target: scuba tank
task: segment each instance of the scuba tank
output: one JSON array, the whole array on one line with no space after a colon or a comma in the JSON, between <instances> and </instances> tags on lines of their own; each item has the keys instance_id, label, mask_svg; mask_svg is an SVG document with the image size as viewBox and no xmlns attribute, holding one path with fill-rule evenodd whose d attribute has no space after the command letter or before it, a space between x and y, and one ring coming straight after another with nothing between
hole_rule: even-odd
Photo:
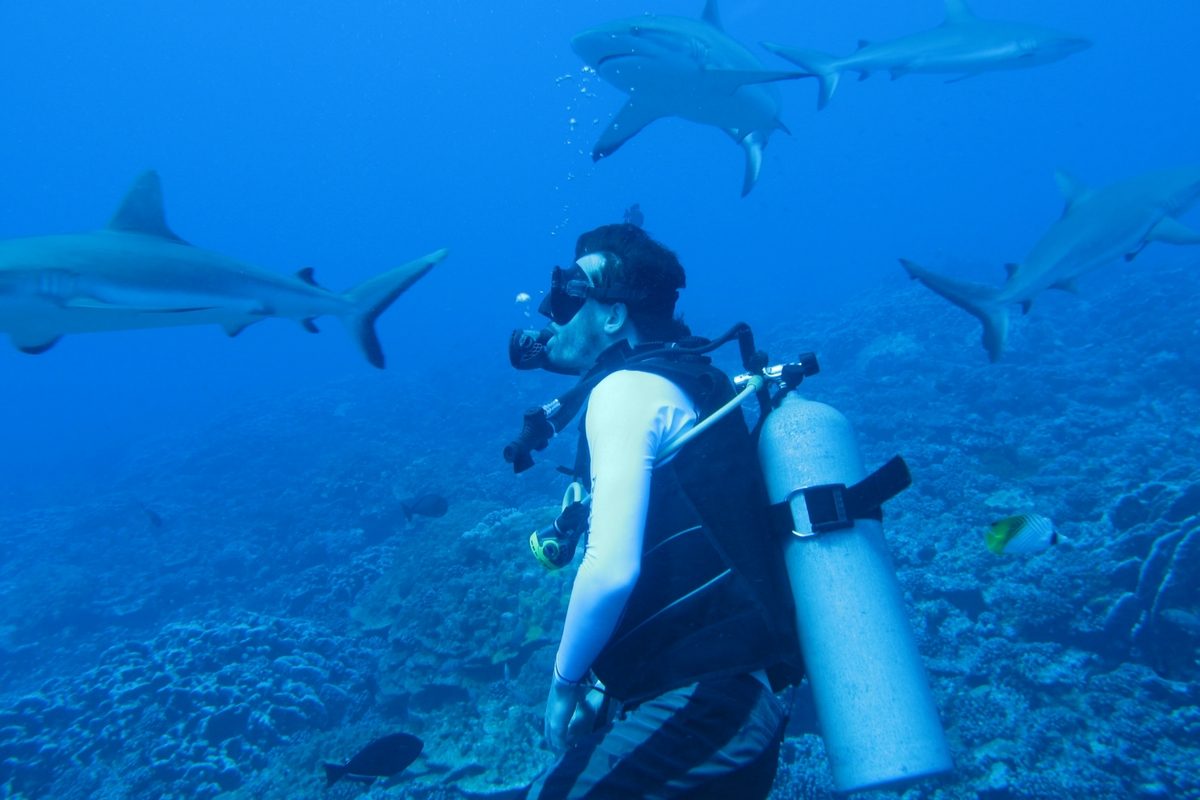
<instances>
[{"instance_id":1,"label":"scuba tank","mask_svg":"<svg viewBox=\"0 0 1200 800\"><path fill-rule=\"evenodd\" d=\"M833 407L788 393L764 421L759 440L759 458L772 503L787 503L794 524L782 547L795 602L796 625L836 790L845 793L907 782L950 770L953 765L878 518L854 517L854 491L864 492L870 486L849 421ZM878 481L890 481L885 468L871 477Z\"/></svg>"},{"instance_id":2,"label":"scuba tank","mask_svg":"<svg viewBox=\"0 0 1200 800\"><path fill-rule=\"evenodd\" d=\"M753 395L759 399L758 454L795 606L795 623L836 790L845 793L905 783L950 770L953 765L882 532L880 506L912 482L906 466L898 456L867 477L849 422L831 406L802 399L794 390L819 369L814 354L802 354L795 363L769 366L766 354L755 349L749 327L741 323L723 336L698 347L668 346L623 354L589 375L563 396L527 412L522 432L504 451L517 473L532 466L531 452L543 449L578 411L593 387L608 374L638 360L708 352L737 338L747 373L733 378L740 391L735 398L663 448L660 462ZM589 498L578 488L569 489L559 518L529 538L537 560L551 570L570 564L580 537L586 534Z\"/></svg>"}]
</instances>

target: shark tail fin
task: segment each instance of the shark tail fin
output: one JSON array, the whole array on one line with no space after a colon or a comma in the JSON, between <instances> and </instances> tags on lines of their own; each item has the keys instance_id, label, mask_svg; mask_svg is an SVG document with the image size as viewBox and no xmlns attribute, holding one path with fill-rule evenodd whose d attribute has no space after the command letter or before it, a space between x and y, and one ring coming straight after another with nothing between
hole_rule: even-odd
<instances>
[{"instance_id":1,"label":"shark tail fin","mask_svg":"<svg viewBox=\"0 0 1200 800\"><path fill-rule=\"evenodd\" d=\"M818 78L820 86L818 101L818 109L825 109L837 88L841 75L840 63L837 58L815 51L796 48L764 42L761 46L793 63L810 76Z\"/></svg>"},{"instance_id":2,"label":"shark tail fin","mask_svg":"<svg viewBox=\"0 0 1200 800\"><path fill-rule=\"evenodd\" d=\"M983 325L982 341L992 363L998 360L1004 348L1008 331L1008 315L1003 305L998 302L998 290L992 287L956 280L931 272L908 260L901 259L901 263L911 278L918 281L934 292L975 316Z\"/></svg>"},{"instance_id":3,"label":"shark tail fin","mask_svg":"<svg viewBox=\"0 0 1200 800\"><path fill-rule=\"evenodd\" d=\"M341 319L358 343L368 361L377 368L385 368L385 358L375 330L375 321L400 295L438 263L446 257L448 250L442 249L367 280L346 292L344 296L354 307Z\"/></svg>"}]
</instances>

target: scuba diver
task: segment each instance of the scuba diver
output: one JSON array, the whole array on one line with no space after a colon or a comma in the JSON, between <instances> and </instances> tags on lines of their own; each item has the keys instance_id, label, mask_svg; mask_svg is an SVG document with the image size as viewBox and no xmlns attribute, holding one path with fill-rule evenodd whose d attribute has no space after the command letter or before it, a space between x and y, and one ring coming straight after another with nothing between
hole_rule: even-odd
<instances>
[{"instance_id":1,"label":"scuba diver","mask_svg":"<svg viewBox=\"0 0 1200 800\"><path fill-rule=\"evenodd\" d=\"M571 502L554 526L530 538L535 554L549 567L570 563L577 537L583 550L555 660L544 717L545 738L560 758L521 794L530 798L767 797L774 779L787 716L772 687L796 682L802 670L786 570L767 515L769 503L753 440L741 412L713 415L736 395L731 379L700 352L706 340L694 338L674 310L686 276L677 256L634 224L605 225L579 236L572 266L554 268L550 290L539 310L551 321L542 331L515 331L509 345L513 366L584 376L553 414L569 419L584 408ZM522 436L505 453L518 472L529 467L540 429L553 436L543 409L531 409ZM671 445L712 414L715 422L683 449Z\"/></svg>"}]
</instances>

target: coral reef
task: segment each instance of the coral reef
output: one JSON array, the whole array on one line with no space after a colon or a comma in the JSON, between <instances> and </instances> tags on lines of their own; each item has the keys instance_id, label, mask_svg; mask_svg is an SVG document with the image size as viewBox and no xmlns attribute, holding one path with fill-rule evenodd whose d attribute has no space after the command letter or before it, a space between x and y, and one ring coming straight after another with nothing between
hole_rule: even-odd
<instances>
[{"instance_id":1,"label":"coral reef","mask_svg":"<svg viewBox=\"0 0 1200 800\"><path fill-rule=\"evenodd\" d=\"M211 798L242 786L248 775L267 766L269 752L299 733L352 723L362 716L372 698L370 675L377 657L371 650L338 640L307 623L251 615L238 621L215 620L168 625L148 643L133 641L109 647L92 668L75 677L48 679L38 691L19 698L0 713L0 783L10 796L95 797L106 770L122 772L126 797Z\"/></svg>"},{"instance_id":2,"label":"coral reef","mask_svg":"<svg viewBox=\"0 0 1200 800\"><path fill-rule=\"evenodd\" d=\"M562 482L551 466L571 459L569 436L556 438L531 472L515 477L498 455L529 397L562 388L535 376L517 392L447 398L419 377L388 374L246 406L210 430L172 434L132 455L80 496L57 507L0 511L6 558L0 564L5 603L0 606L0 795L17 798L295 798L320 793L322 760L343 760L376 736L405 730L425 740L425 754L405 773L371 788L335 786L330 796L441 798L457 787L480 792L520 785L550 761L541 741L541 713L572 571L547 573L528 555L527 535L553 517ZM807 395L839 407L855 424L868 466L902 452L914 472L915 485L886 508L885 529L955 759L953 774L903 790L865 796L939 799L1200 797L1200 479L1199 372L1200 277L1193 269L1138 264L1141 274L1117 273L1079 298L1053 297L1013 323L1010 350L999 364L986 364L975 321L919 288L899 284L861 292L850 304L759 335L774 357L817 349L824 371L803 386ZM792 731L783 748L775 798L831 797L823 746L811 726ZM1032 511L1054 519L1062 540L1048 551L1021 557L992 555L982 544L988 524L1003 515ZM400 504L427 491L450 499L446 517L406 519ZM514 379L501 364L476 370L481 386L510 387Z\"/></svg>"}]
</instances>

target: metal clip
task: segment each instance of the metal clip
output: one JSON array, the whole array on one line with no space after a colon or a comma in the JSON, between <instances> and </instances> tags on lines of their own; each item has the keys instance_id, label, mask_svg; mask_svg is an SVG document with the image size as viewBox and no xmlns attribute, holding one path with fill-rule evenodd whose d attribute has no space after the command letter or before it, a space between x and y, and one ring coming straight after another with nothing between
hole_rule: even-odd
<instances>
[{"instance_id":1,"label":"metal clip","mask_svg":"<svg viewBox=\"0 0 1200 800\"><path fill-rule=\"evenodd\" d=\"M799 538L810 538L827 532L851 528L855 523L848 515L846 505L846 485L838 483L813 486L795 490L787 496L786 502L790 505L797 495L803 496L812 531L802 532L793 528L792 533Z\"/></svg>"}]
</instances>

